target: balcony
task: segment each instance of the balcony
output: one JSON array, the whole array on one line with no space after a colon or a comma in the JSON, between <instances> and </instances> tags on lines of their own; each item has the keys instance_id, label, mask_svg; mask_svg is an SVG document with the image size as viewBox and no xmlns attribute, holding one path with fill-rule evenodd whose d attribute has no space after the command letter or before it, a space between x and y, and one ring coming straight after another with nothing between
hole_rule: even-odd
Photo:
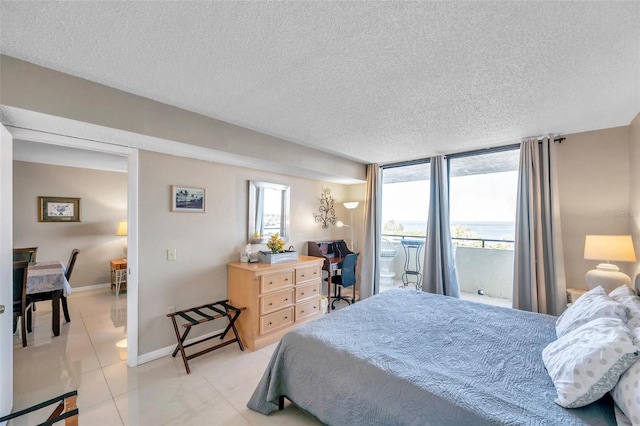
<instances>
[{"instance_id":1,"label":"balcony","mask_svg":"<svg viewBox=\"0 0 640 426\"><path fill-rule=\"evenodd\" d=\"M513 273L514 241L471 238L454 238L454 251L456 266L462 299L495 305L511 307ZM421 288L422 280L424 256L424 238L409 236L386 234L382 234L383 239L380 263L380 292L393 288L407 288L412 289ZM415 285L416 277L420 278L419 282ZM420 247L420 250L407 247Z\"/></svg>"}]
</instances>

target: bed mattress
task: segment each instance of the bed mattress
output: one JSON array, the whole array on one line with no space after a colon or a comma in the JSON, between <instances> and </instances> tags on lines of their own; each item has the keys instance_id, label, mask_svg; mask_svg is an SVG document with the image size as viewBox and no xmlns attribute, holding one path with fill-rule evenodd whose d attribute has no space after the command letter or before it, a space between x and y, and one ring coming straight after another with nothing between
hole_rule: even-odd
<instances>
[{"instance_id":1,"label":"bed mattress","mask_svg":"<svg viewBox=\"0 0 640 426\"><path fill-rule=\"evenodd\" d=\"M263 376L248 404L250 408L266 415L278 407L278 399L282 395L326 424L337 425L604 425L615 424L613 405L608 396L583 408L566 409L555 404L556 392L541 359L542 348L555 339L555 317L506 308L485 305L418 291L396 289L384 292L291 331L279 343Z\"/></svg>"}]
</instances>

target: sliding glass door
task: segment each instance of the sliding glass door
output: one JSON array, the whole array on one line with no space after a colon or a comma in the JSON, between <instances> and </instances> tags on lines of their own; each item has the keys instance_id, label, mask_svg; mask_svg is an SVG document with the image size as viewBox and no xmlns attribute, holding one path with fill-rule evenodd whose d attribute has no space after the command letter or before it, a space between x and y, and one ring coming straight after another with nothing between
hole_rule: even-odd
<instances>
[{"instance_id":1,"label":"sliding glass door","mask_svg":"<svg viewBox=\"0 0 640 426\"><path fill-rule=\"evenodd\" d=\"M430 164L426 162L420 162L390 166L382 168L382 206L381 213L382 243L380 260L380 287L377 291L384 291L394 287L413 288L420 288L422 284L423 247L425 239L428 213L429 197Z\"/></svg>"},{"instance_id":2,"label":"sliding glass door","mask_svg":"<svg viewBox=\"0 0 640 426\"><path fill-rule=\"evenodd\" d=\"M511 306L515 225L515 217L519 159L519 148L514 148L478 153L473 153L449 157L450 223L455 256L456 268L462 297L487 303L507 306Z\"/></svg>"}]
</instances>

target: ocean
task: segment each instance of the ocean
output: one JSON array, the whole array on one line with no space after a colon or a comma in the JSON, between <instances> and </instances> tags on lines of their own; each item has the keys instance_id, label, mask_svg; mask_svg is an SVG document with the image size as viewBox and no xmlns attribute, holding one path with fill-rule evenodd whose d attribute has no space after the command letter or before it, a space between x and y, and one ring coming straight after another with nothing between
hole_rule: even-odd
<instances>
[{"instance_id":1,"label":"ocean","mask_svg":"<svg viewBox=\"0 0 640 426\"><path fill-rule=\"evenodd\" d=\"M515 222L452 222L452 226L463 225L471 231L477 234L482 238L487 239L494 239L499 240L506 239L513 240L515 233ZM418 231L425 234L426 228L426 221L398 221L398 223L403 225L404 231Z\"/></svg>"}]
</instances>

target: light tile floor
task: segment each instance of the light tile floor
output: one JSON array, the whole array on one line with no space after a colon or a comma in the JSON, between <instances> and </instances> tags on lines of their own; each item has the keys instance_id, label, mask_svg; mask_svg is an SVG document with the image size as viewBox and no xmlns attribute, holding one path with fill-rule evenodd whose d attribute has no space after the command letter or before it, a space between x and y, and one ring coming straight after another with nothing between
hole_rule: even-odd
<instances>
[{"instance_id":1,"label":"light tile floor","mask_svg":"<svg viewBox=\"0 0 640 426\"><path fill-rule=\"evenodd\" d=\"M246 404L261 377L276 346L272 345L256 352L240 351L237 345L230 345L190 361L191 374L187 375L181 358L169 356L129 369L124 361L120 360L116 343L125 337L123 317L126 318L126 293L117 297L108 289L73 293L68 299L71 323L62 323L60 336L54 338L51 333L51 304L46 302L39 302L34 319L34 332L29 335L27 348L22 347L19 329L14 338L14 412L77 388L81 425L264 425L322 425L319 421L287 402L285 409L265 416L247 409ZM13 421L10 425L32 425L44 421L52 411L50 407Z\"/></svg>"}]
</instances>

